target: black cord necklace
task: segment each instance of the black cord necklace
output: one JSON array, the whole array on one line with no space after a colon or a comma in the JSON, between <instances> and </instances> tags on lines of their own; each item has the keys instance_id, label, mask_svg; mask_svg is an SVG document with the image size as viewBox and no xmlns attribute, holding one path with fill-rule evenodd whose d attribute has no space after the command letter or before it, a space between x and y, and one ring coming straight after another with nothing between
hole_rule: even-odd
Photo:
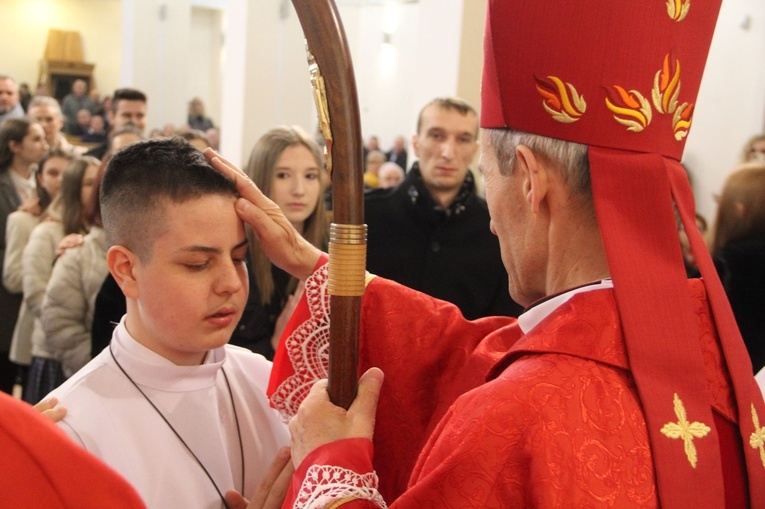
<instances>
[{"instance_id":1,"label":"black cord necklace","mask_svg":"<svg viewBox=\"0 0 765 509\"><path fill-rule=\"evenodd\" d=\"M219 496L225 508L230 509L222 493L209 472L205 466L165 416L130 376L115 357L110 341L109 350L112 358L120 370L163 420L202 469L212 484ZM221 366L221 372L225 380L235 419L237 433L239 444L241 467L241 493L244 494L245 465L244 460L243 445L239 420L229 380L225 371Z\"/></svg>"}]
</instances>

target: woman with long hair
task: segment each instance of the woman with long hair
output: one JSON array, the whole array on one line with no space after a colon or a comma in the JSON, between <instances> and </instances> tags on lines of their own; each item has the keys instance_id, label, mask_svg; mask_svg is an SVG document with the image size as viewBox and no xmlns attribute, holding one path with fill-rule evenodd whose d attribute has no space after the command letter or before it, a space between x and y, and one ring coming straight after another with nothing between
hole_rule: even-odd
<instances>
[{"instance_id":1,"label":"woman with long hair","mask_svg":"<svg viewBox=\"0 0 765 509\"><path fill-rule=\"evenodd\" d=\"M0 128L0 280L2 275L6 245L6 224L8 216L16 210L25 210L37 215L41 212L35 184L34 171L47 148L44 131L40 124L23 118L5 120ZM8 358L13 332L22 300L21 295L9 292L0 284L0 391L11 393L16 377L16 369Z\"/></svg>"},{"instance_id":2,"label":"woman with long hair","mask_svg":"<svg viewBox=\"0 0 765 509\"><path fill-rule=\"evenodd\" d=\"M6 248L2 271L4 287L11 293L21 294L23 290L23 252L33 230L40 223L40 216L24 210L17 210L9 215L6 224ZM37 193L41 210L44 213L50 203L57 195L61 185L64 170L72 158L70 154L60 149L51 149L42 156L36 172ZM17 382L22 386L26 377L26 369L31 361L31 336L35 319L22 301L13 335L10 352L10 360L20 366Z\"/></svg>"},{"instance_id":3,"label":"woman with long hair","mask_svg":"<svg viewBox=\"0 0 765 509\"><path fill-rule=\"evenodd\" d=\"M101 216L99 192L91 192L85 212L85 220L90 228L81 245L67 250L56 262L48 283L42 308L42 323L46 347L61 362L65 378L70 377L91 359L91 337L96 295L100 289L109 271L106 260L107 244ZM99 188L106 166L102 164L95 179L94 190Z\"/></svg>"},{"instance_id":4,"label":"woman with long hair","mask_svg":"<svg viewBox=\"0 0 765 509\"><path fill-rule=\"evenodd\" d=\"M32 359L23 395L25 401L34 404L65 380L60 361L47 346L41 320L43 301L54 263L59 255L59 245L66 235L84 235L88 229L85 218L85 207L94 191L94 180L99 168L99 161L92 157L83 156L76 158L65 167L61 188L57 196L31 234L23 255L23 279L24 301L30 311L35 317L31 340L32 346Z\"/></svg>"},{"instance_id":5,"label":"woman with long hair","mask_svg":"<svg viewBox=\"0 0 765 509\"><path fill-rule=\"evenodd\" d=\"M752 162L742 164L728 177L718 201L718 208L710 243L710 249L716 264L740 330L750 355L755 374L765 366L765 162Z\"/></svg>"},{"instance_id":6,"label":"woman with long hair","mask_svg":"<svg viewBox=\"0 0 765 509\"><path fill-rule=\"evenodd\" d=\"M323 157L317 143L298 126L281 126L270 130L260 138L253 148L245 171L266 196L278 205L295 228L315 246L326 249L327 229L321 174L323 170ZM251 279L250 298L240 325L232 338L232 342L246 346L270 359L286 322L292 312L298 281L271 264L254 237L250 234Z\"/></svg>"}]
</instances>

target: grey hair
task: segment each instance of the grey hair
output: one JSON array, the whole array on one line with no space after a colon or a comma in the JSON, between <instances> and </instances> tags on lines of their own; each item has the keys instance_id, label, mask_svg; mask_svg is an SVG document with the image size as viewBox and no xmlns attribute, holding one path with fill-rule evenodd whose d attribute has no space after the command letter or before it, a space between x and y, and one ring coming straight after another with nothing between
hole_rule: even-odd
<instances>
[{"instance_id":1,"label":"grey hair","mask_svg":"<svg viewBox=\"0 0 765 509\"><path fill-rule=\"evenodd\" d=\"M592 194L588 156L588 145L546 137L525 132L506 129L485 129L484 132L496 153L500 173L504 175L511 175L515 165L516 149L520 144L529 148L534 154L550 163L558 170L564 181L574 195L579 197L584 203L592 204Z\"/></svg>"}]
</instances>

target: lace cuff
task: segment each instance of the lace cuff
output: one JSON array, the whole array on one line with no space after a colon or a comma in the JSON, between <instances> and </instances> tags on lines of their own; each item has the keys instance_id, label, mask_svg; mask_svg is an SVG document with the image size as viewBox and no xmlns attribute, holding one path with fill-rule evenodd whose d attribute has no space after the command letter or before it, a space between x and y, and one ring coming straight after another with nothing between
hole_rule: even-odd
<instances>
[{"instance_id":1,"label":"lace cuff","mask_svg":"<svg viewBox=\"0 0 765 509\"><path fill-rule=\"evenodd\" d=\"M352 500L363 500L376 505L381 508L388 508L378 490L378 477L371 467L372 446L370 441L365 439L346 439L322 446L308 456L295 474L299 480L302 473L302 483L297 493L293 508L298 509L320 509L337 506Z\"/></svg>"},{"instance_id":2,"label":"lace cuff","mask_svg":"<svg viewBox=\"0 0 765 509\"><path fill-rule=\"evenodd\" d=\"M289 362L288 372L292 372L277 387L270 396L272 406L278 410L283 418L287 420L296 414L300 403L306 396L315 382L328 376L330 300L327 288L328 268L326 263L306 280L304 297L308 308L308 318L290 333L283 343L284 355L276 358L275 364Z\"/></svg>"}]
</instances>

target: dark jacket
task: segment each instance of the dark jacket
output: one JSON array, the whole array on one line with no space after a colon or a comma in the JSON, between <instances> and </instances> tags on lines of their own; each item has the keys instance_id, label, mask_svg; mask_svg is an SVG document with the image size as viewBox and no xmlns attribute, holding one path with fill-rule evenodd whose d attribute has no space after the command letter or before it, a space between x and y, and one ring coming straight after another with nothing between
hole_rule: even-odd
<instances>
[{"instance_id":1,"label":"dark jacket","mask_svg":"<svg viewBox=\"0 0 765 509\"><path fill-rule=\"evenodd\" d=\"M395 188L370 190L365 196L365 221L368 226L368 271L395 281L433 296L456 304L467 319L496 315L517 316L522 309L509 298L507 275L501 260L498 239L490 232L490 219L486 202L476 195L474 180L470 172L455 200L446 211L435 202L422 181L418 163L415 163L403 182Z\"/></svg>"},{"instance_id":2,"label":"dark jacket","mask_svg":"<svg viewBox=\"0 0 765 509\"><path fill-rule=\"evenodd\" d=\"M765 366L765 237L732 241L715 253L714 258L719 274L729 300L745 344L750 355L755 374Z\"/></svg>"},{"instance_id":3,"label":"dark jacket","mask_svg":"<svg viewBox=\"0 0 765 509\"><path fill-rule=\"evenodd\" d=\"M9 293L2 283L2 273L5 254L6 230L7 217L21 205L21 201L8 169L0 172L0 350L6 357L9 350L14 329L22 299L21 293Z\"/></svg>"},{"instance_id":4,"label":"dark jacket","mask_svg":"<svg viewBox=\"0 0 765 509\"><path fill-rule=\"evenodd\" d=\"M386 161L397 163L405 172L407 169L408 154L406 150L396 153L391 150L385 153Z\"/></svg>"}]
</instances>

